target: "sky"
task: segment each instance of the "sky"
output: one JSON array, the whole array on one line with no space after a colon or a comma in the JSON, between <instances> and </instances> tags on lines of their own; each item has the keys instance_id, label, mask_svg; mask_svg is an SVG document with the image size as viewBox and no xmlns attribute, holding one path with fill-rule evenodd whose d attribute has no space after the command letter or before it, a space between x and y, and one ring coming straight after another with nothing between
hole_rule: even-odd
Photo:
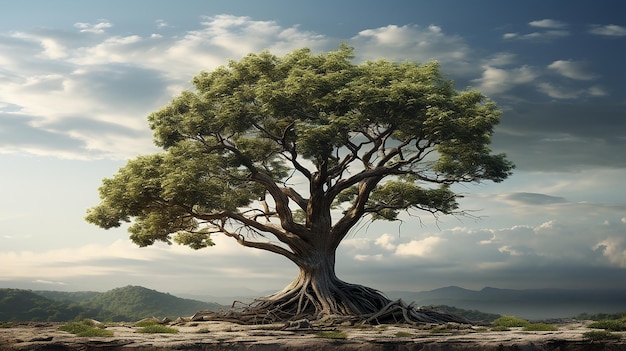
<instances>
[{"instance_id":1,"label":"sky","mask_svg":"<svg viewBox=\"0 0 626 351\"><path fill-rule=\"evenodd\" d=\"M139 285L169 293L222 296L279 290L297 276L297 267L282 257L237 245L226 237L214 236L216 246L197 251L179 245L140 248L131 244L125 227L105 231L84 221L86 210L99 202L97 190L103 178L110 177L131 158L160 151L153 144L146 117L189 86L193 76L266 48L278 56L306 46L317 53L334 50L343 42L355 48L355 63L379 59L421 62L439 60L443 74L460 90L475 87L497 103L503 114L493 138L492 151L506 153L517 167L513 176L503 182L460 185L453 188L465 196L459 204L472 216L405 216L400 223L365 222L339 246L336 271L341 279L387 291L422 291L453 285L471 289L490 287L518 289L553 288L626 288L626 96L626 3L620 0L430 1L412 0L298 1L276 0L201 1L123 0L94 1L0 0L0 253L0 287L74 291L82 290L103 291L126 285Z\"/></svg>"}]
</instances>

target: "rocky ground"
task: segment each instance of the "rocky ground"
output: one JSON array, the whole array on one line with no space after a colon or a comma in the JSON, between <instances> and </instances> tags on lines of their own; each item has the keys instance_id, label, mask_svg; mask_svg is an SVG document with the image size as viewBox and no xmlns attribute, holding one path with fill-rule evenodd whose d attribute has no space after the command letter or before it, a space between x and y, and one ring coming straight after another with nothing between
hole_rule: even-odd
<instances>
[{"instance_id":1,"label":"rocky ground","mask_svg":"<svg viewBox=\"0 0 626 351\"><path fill-rule=\"evenodd\" d=\"M526 332L514 327L509 331L493 331L485 327L451 324L439 326L382 325L378 326L311 326L307 323L287 327L283 324L255 325L241 325L227 322L205 321L179 321L168 325L179 330L178 334L141 334L133 323L118 323L105 327L114 333L114 337L79 337L59 330L60 323L15 323L0 329L0 351L17 350L110 350L133 351L208 350L253 350L257 351L272 350L353 350L366 351L401 350L405 351L420 350L576 350L626 350L626 333L621 340L591 341L582 337L589 329L585 326L589 322L577 321L558 324L558 331L544 332ZM327 336L321 332L336 332ZM341 338L330 339L333 335Z\"/></svg>"}]
</instances>

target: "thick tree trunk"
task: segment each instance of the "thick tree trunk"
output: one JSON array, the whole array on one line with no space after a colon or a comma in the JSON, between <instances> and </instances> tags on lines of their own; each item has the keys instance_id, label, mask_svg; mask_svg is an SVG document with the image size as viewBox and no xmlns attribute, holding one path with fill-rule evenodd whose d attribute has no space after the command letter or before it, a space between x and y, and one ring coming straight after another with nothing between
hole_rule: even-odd
<instances>
[{"instance_id":1,"label":"thick tree trunk","mask_svg":"<svg viewBox=\"0 0 626 351\"><path fill-rule=\"evenodd\" d=\"M317 319L328 315L351 316L359 316L372 314L379 311L391 301L381 293L373 289L358 285L346 283L338 278L335 273L335 250L317 250L301 261L299 265L300 271L295 280L281 291L269 296L258 299L254 305L253 309L261 309L266 310L270 316L281 320L303 318Z\"/></svg>"}]
</instances>

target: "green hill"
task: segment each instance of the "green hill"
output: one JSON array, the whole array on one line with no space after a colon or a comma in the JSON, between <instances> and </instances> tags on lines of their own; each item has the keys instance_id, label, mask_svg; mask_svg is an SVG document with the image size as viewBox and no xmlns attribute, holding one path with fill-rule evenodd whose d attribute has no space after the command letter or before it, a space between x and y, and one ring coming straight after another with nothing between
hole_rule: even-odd
<instances>
[{"instance_id":1,"label":"green hill","mask_svg":"<svg viewBox=\"0 0 626 351\"><path fill-rule=\"evenodd\" d=\"M52 300L63 302L72 303L78 303L87 301L92 298L102 293L101 292L85 291L72 292L56 291L51 291L47 290L43 291L37 290L32 292Z\"/></svg>"},{"instance_id":2,"label":"green hill","mask_svg":"<svg viewBox=\"0 0 626 351\"><path fill-rule=\"evenodd\" d=\"M225 307L218 304L180 298L164 293L137 286L128 286L111 290L103 293L85 292L36 291L13 289L0 289L0 321L68 321L86 318L91 318L103 321L134 321L149 317L164 317L175 318L181 316L189 316L200 310L211 310L216 311Z\"/></svg>"},{"instance_id":3,"label":"green hill","mask_svg":"<svg viewBox=\"0 0 626 351\"><path fill-rule=\"evenodd\" d=\"M138 286L126 286L126 287L114 289L107 292L96 295L83 303L83 304L92 308L99 309L110 313L105 319L114 321L119 320L137 320L149 317L165 317L174 318L182 316L190 316L200 310L211 310L216 311L224 308L221 305L194 300L179 298L175 296Z\"/></svg>"},{"instance_id":4,"label":"green hill","mask_svg":"<svg viewBox=\"0 0 626 351\"><path fill-rule=\"evenodd\" d=\"M55 301L39 295L31 291L14 289L0 289L0 321L58 321L71 320L93 314L98 313L76 304Z\"/></svg>"}]
</instances>

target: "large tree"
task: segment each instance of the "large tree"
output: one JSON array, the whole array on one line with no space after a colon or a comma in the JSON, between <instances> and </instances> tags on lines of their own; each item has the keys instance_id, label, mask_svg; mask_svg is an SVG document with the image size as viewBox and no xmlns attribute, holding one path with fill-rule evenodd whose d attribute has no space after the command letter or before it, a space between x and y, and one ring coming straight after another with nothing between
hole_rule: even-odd
<instances>
[{"instance_id":1,"label":"large tree","mask_svg":"<svg viewBox=\"0 0 626 351\"><path fill-rule=\"evenodd\" d=\"M335 275L335 256L337 248L349 232L364 218L375 220L396 220L402 212L426 211L435 215L461 213L457 204L458 195L449 188L452 184L488 180L500 182L509 176L513 166L502 154L493 154L488 146L500 113L495 104L476 90L455 91L452 82L442 77L437 63L390 62L384 60L354 64L352 48L341 46L338 50L318 55L305 48L280 57L267 52L252 54L209 72L202 72L193 79L196 91L184 91L168 105L147 117L157 145L163 148L163 152L130 160L113 178L104 179L100 190L101 204L88 210L87 221L104 228L113 228L130 221L130 239L140 246L172 241L198 249L213 246L212 235L223 234L246 247L264 250L284 256L299 267L299 274L292 283L278 293L259 299L249 310L285 319L306 316L315 318L324 315L371 315L384 308L390 301L376 290L342 281Z\"/></svg>"}]
</instances>

